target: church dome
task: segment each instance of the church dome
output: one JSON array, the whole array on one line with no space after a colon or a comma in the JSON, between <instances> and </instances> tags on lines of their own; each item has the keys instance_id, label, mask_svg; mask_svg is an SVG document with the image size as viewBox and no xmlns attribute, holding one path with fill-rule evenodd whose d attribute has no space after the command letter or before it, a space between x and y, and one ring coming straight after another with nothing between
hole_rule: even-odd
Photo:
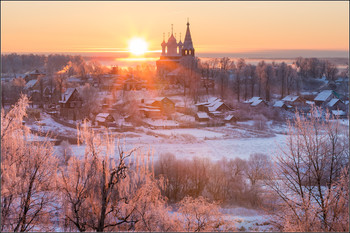
<instances>
[{"instance_id":1,"label":"church dome","mask_svg":"<svg viewBox=\"0 0 350 233\"><path fill-rule=\"evenodd\" d=\"M173 44L177 44L175 37L173 35L172 33L168 40L168 45Z\"/></svg>"}]
</instances>

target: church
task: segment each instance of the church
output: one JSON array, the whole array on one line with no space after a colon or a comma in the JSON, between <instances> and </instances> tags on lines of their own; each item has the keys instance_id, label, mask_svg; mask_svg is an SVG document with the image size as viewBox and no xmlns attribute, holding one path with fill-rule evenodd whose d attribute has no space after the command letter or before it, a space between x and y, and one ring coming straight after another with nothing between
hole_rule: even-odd
<instances>
[{"instance_id":1,"label":"church","mask_svg":"<svg viewBox=\"0 0 350 233\"><path fill-rule=\"evenodd\" d=\"M187 22L187 26L185 38L184 42L182 44L181 37L180 33L180 40L178 43L173 34L173 28L169 38L167 42L166 42L163 34L163 41L161 44L162 48L162 52L160 58L156 63L158 76L164 78L168 76L176 76L180 69L180 63L183 58L195 59L195 51L192 40L189 26L189 22Z\"/></svg>"}]
</instances>

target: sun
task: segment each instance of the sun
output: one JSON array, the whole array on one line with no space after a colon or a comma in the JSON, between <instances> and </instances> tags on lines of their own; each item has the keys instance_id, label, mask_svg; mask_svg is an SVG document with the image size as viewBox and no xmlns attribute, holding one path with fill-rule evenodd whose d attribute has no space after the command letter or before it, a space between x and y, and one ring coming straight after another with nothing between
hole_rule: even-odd
<instances>
[{"instance_id":1,"label":"sun","mask_svg":"<svg viewBox=\"0 0 350 233\"><path fill-rule=\"evenodd\" d=\"M148 44L147 43L144 39L140 38L134 38L130 40L129 45L129 52L130 52L135 55L142 55L146 53L148 48Z\"/></svg>"}]
</instances>

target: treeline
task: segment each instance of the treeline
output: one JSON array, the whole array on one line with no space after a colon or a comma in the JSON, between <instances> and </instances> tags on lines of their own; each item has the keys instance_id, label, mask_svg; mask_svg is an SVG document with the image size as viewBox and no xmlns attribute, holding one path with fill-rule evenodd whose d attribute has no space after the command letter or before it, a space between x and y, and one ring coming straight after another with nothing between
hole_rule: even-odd
<instances>
[{"instance_id":1,"label":"treeline","mask_svg":"<svg viewBox=\"0 0 350 233\"><path fill-rule=\"evenodd\" d=\"M76 75L85 76L87 73L97 71L95 70L101 68L101 66L96 60L88 61L79 55L49 54L51 55L19 54L13 53L11 54L1 55L1 62L2 68L1 73L15 74L28 72L38 68L42 72L43 72L47 75L54 75L55 73L63 70L71 75L76 74Z\"/></svg>"},{"instance_id":2,"label":"treeline","mask_svg":"<svg viewBox=\"0 0 350 233\"><path fill-rule=\"evenodd\" d=\"M256 96L263 97L266 101L270 101L272 96L283 98L287 95L292 94L299 94L304 90L314 89L317 82L319 86L322 84L317 81L324 75L328 81L333 81L339 76L346 78L349 73L345 71L340 73L335 64L332 63L327 60L322 60L315 58L304 58L300 57L296 59L294 63L290 65L284 62L280 63L267 63L261 60L257 65L247 64L245 60L241 58L237 62L227 57L219 59L217 57L201 63L200 64L198 71L203 79L201 84L205 89L207 94L219 95L223 98L234 98L238 101L246 100L251 97ZM209 79L214 80L216 84L216 88L206 84Z\"/></svg>"}]
</instances>

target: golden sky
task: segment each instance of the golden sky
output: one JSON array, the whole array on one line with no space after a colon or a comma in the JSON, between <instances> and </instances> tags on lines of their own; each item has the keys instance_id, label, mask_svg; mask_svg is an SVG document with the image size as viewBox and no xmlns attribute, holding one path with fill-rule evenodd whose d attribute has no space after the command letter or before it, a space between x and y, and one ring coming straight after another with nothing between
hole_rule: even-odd
<instances>
[{"instance_id":1,"label":"golden sky","mask_svg":"<svg viewBox=\"0 0 350 233\"><path fill-rule=\"evenodd\" d=\"M178 40L181 31L183 41L186 28L187 17L189 17L192 37L196 52L208 53L213 52L245 52L261 50L281 50L298 49L327 50L349 50L349 1L327 2L191 2L76 2L1 2L1 52L71 52L94 51L125 51L128 47L128 41L133 37L143 37L149 44L149 50L160 50L164 31L167 38L172 23Z\"/></svg>"}]
</instances>

